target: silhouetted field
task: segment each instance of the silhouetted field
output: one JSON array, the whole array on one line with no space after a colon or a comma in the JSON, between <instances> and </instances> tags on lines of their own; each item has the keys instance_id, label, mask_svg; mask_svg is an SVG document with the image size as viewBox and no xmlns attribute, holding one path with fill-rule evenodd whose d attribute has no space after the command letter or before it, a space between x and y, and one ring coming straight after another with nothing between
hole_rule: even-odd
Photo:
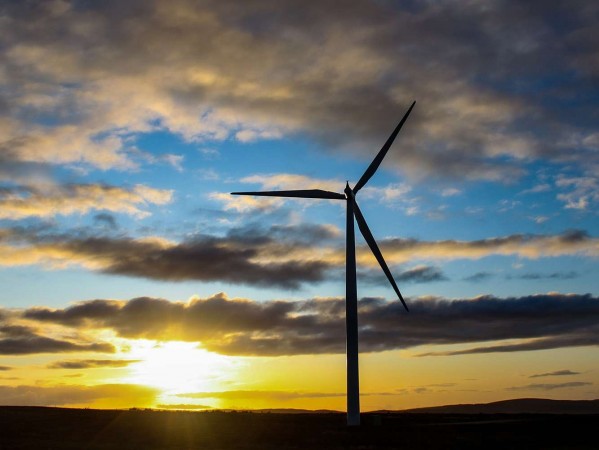
<instances>
[{"instance_id":1,"label":"silhouetted field","mask_svg":"<svg viewBox=\"0 0 599 450\"><path fill-rule=\"evenodd\" d=\"M358 429L346 429L344 413L312 413L300 414L235 412L124 411L25 407L0 407L0 449L233 449L383 449L400 448L404 450L419 449L570 449L596 449L599 441L596 434L599 415L509 414L421 414L397 413L363 414L363 425Z\"/></svg>"}]
</instances>

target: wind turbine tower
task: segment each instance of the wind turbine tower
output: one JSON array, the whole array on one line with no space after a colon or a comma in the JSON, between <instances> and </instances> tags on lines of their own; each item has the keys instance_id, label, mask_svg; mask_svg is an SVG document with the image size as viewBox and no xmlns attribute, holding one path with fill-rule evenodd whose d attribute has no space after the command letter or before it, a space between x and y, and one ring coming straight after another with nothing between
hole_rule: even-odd
<instances>
[{"instance_id":1,"label":"wind turbine tower","mask_svg":"<svg viewBox=\"0 0 599 450\"><path fill-rule=\"evenodd\" d=\"M358 350L358 319L354 217L363 236L398 297L408 312L408 308L392 276L388 267L356 201L356 196L375 173L411 112L416 102L414 101L383 146L352 190L347 182L343 194L318 189L246 192L233 192L232 195L243 195L304 198L339 200L345 200L347 207L346 236L346 347L347 369L347 426L360 426L359 381Z\"/></svg>"}]
</instances>

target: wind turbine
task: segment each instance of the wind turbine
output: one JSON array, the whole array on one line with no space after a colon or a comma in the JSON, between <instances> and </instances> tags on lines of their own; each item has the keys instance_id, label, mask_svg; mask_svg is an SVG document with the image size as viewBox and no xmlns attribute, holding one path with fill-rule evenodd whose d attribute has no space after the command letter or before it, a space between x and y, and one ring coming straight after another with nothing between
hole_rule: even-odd
<instances>
[{"instance_id":1,"label":"wind turbine","mask_svg":"<svg viewBox=\"0 0 599 450\"><path fill-rule=\"evenodd\" d=\"M408 308L395 282L376 242L360 210L355 197L358 192L370 179L374 175L412 110L416 102L414 101L374 159L352 190L347 182L343 194L318 189L246 192L233 192L232 195L243 195L262 196L308 198L338 200L346 200L347 208L346 235L346 348L347 370L347 426L360 426L359 383L358 352L358 326L356 267L354 223L354 217L363 236L398 297L408 312Z\"/></svg>"}]
</instances>

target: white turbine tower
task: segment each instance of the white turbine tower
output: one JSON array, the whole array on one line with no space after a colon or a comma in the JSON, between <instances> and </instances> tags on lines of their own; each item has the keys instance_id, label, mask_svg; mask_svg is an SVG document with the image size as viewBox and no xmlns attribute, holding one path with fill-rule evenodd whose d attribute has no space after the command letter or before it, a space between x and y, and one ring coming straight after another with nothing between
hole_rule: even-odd
<instances>
[{"instance_id":1,"label":"white turbine tower","mask_svg":"<svg viewBox=\"0 0 599 450\"><path fill-rule=\"evenodd\" d=\"M352 190L347 183L343 194L317 189L303 190L266 191L250 192L233 192L232 195L243 195L306 198L346 200L347 208L346 235L346 347L347 369L347 426L360 426L358 347L358 325L356 269L354 222L354 216L362 234L398 297L407 311L407 306L394 280L378 246L359 208L355 197L358 192L369 180L375 173L412 110L416 102L414 101L374 159Z\"/></svg>"}]
</instances>

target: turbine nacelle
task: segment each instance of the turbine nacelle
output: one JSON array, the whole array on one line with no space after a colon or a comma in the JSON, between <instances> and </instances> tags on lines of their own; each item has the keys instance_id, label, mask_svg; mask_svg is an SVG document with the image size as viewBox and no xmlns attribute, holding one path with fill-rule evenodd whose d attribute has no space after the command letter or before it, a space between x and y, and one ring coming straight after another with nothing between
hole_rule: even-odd
<instances>
[{"instance_id":1,"label":"turbine nacelle","mask_svg":"<svg viewBox=\"0 0 599 450\"><path fill-rule=\"evenodd\" d=\"M354 196L353 192L349 185L349 183L347 180L346 184L346 188L345 186L344 192L346 195L346 199L350 199L349 198Z\"/></svg>"}]
</instances>

